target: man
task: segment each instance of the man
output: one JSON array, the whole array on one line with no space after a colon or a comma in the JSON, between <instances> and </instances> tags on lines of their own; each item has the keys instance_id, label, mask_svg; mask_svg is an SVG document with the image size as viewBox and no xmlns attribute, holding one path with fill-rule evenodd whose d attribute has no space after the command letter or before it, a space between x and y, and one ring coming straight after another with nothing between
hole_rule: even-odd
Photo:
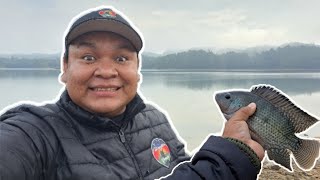
<instances>
[{"instance_id":1,"label":"man","mask_svg":"<svg viewBox=\"0 0 320 180\"><path fill-rule=\"evenodd\" d=\"M162 177L170 179L255 179L260 169L260 161L263 157L264 151L260 145L251 139L245 120L256 111L254 104L240 110L226 123L222 138L210 136L199 151L191 160L185 152L183 144L179 141L167 119L160 111L150 105L144 103L137 92L139 79L141 75L139 71L141 49L144 45L141 36L133 25L120 13L111 8L102 7L80 14L74 21L66 32L65 41L65 51L63 55L61 81L65 83L65 90L58 101L53 104L47 104L43 106L21 105L6 112L0 117L0 180L75 179L83 180L94 179L153 179Z\"/></svg>"}]
</instances>

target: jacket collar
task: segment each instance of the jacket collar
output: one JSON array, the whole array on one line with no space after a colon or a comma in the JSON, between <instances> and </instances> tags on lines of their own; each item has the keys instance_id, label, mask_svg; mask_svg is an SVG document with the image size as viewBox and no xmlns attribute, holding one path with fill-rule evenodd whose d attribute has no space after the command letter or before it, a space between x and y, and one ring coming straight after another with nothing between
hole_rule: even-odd
<instances>
[{"instance_id":1,"label":"jacket collar","mask_svg":"<svg viewBox=\"0 0 320 180\"><path fill-rule=\"evenodd\" d=\"M101 116L101 115L87 111L82 108L73 102L68 94L67 90L65 90L62 94L58 102L57 103L58 106L62 107L61 109L71 118L79 122L88 126L100 129L101 127L102 129L109 128L116 128L120 129L122 127L126 126L131 119L139 112L144 108L145 108L145 105L143 101L139 95L137 93L135 96L128 104L124 113L122 125L121 127L119 126L115 123L110 118Z\"/></svg>"}]
</instances>

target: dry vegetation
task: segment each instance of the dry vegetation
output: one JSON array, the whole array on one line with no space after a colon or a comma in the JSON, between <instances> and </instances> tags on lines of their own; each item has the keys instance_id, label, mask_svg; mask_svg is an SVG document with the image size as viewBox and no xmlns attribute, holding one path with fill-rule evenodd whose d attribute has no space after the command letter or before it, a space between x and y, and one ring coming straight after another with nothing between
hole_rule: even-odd
<instances>
[{"instance_id":1,"label":"dry vegetation","mask_svg":"<svg viewBox=\"0 0 320 180\"><path fill-rule=\"evenodd\" d=\"M320 179L320 162L319 159L315 167L310 171L303 171L296 166L294 162L293 163L294 172L292 173L289 172L280 167L269 162L265 162L260 176L259 175L259 180L307 180Z\"/></svg>"}]
</instances>

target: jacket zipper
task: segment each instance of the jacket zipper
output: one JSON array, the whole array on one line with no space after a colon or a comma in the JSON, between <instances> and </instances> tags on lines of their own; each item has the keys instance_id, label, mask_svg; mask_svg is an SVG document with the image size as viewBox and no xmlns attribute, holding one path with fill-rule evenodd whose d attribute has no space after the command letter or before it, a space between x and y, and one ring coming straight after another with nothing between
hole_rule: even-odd
<instances>
[{"instance_id":1,"label":"jacket zipper","mask_svg":"<svg viewBox=\"0 0 320 180\"><path fill-rule=\"evenodd\" d=\"M127 150L127 151L129 154L134 163L136 171L138 172L139 179L143 180L143 176L141 171L138 165L138 163L135 157L133 152L132 151L130 147L126 141L125 135L122 129L120 129L119 132L120 139L123 144Z\"/></svg>"}]
</instances>

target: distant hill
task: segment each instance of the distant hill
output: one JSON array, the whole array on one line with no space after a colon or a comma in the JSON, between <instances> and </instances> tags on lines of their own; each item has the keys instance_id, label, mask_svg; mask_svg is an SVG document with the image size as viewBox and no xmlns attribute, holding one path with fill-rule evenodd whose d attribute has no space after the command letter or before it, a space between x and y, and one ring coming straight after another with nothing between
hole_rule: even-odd
<instances>
[{"instance_id":1,"label":"distant hill","mask_svg":"<svg viewBox=\"0 0 320 180\"><path fill-rule=\"evenodd\" d=\"M260 52L251 50L241 51L232 51L220 54L207 50L191 50L162 56L155 58L151 58L145 57L143 60L143 69L226 69L224 70L232 69L247 70L251 69L262 70L280 70L284 69L293 70L297 69L306 70L320 70L320 47L315 45L303 44L295 44L291 45L289 44L284 46L272 48L268 50L260 50Z\"/></svg>"},{"instance_id":2,"label":"distant hill","mask_svg":"<svg viewBox=\"0 0 320 180\"><path fill-rule=\"evenodd\" d=\"M154 69L161 70L174 69L183 70L190 69L217 70L221 69L228 70L234 69L243 70L249 70L253 69L258 70L279 70L284 69L293 70L297 69L308 70L320 70L320 46L309 44L296 43L292 44L288 44L277 47L262 47L252 48L240 51L236 50L223 53L210 50L195 49L169 54L159 54L147 52L142 55L142 69ZM20 54L22 55L0 55L0 68L49 68L60 69L60 54L36 54L26 55Z\"/></svg>"},{"instance_id":3,"label":"distant hill","mask_svg":"<svg viewBox=\"0 0 320 180\"><path fill-rule=\"evenodd\" d=\"M48 68L59 69L60 67L60 55L58 54L15 54L11 55L5 54L7 55L0 55L0 68Z\"/></svg>"}]
</instances>

